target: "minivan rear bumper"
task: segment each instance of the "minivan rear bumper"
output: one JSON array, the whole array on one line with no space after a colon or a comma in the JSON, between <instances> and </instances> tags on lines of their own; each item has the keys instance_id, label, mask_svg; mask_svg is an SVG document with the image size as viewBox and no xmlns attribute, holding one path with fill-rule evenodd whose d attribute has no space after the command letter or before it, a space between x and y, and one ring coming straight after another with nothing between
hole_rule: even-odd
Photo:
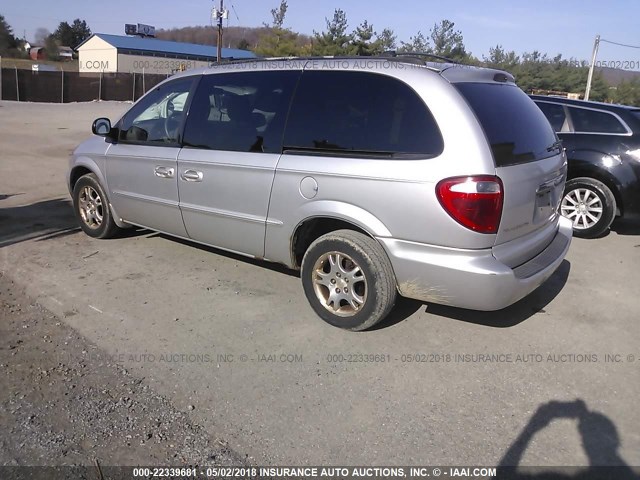
<instances>
[{"instance_id":1,"label":"minivan rear bumper","mask_svg":"<svg viewBox=\"0 0 640 480\"><path fill-rule=\"evenodd\" d=\"M386 238L378 238L386 250L394 269L400 294L413 299L475 310L488 311L500 310L518 301L533 291L548 279L561 264L569 249L572 236L572 222L561 216L557 233L549 245L541 252L526 263L513 269L494 258L491 249L477 250L454 249Z\"/></svg>"}]
</instances>

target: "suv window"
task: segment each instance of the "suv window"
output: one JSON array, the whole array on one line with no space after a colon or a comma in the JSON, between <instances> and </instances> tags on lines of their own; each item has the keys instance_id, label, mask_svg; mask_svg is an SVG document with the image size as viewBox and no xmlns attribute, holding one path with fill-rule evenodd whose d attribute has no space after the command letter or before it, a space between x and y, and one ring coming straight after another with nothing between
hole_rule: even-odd
<instances>
[{"instance_id":1,"label":"suv window","mask_svg":"<svg viewBox=\"0 0 640 480\"><path fill-rule=\"evenodd\" d=\"M119 127L119 141L157 145L179 144L179 137L185 112L185 108L193 82L193 78L187 78L168 83L159 86L149 93L129 111L123 119Z\"/></svg>"},{"instance_id":2,"label":"suv window","mask_svg":"<svg viewBox=\"0 0 640 480\"><path fill-rule=\"evenodd\" d=\"M418 154L425 158L439 155L443 149L443 140L434 118L420 97L405 83L388 76L363 72L349 72L305 71L302 75L294 100L288 122L284 142L285 148L334 152L358 152L364 154Z\"/></svg>"},{"instance_id":3,"label":"suv window","mask_svg":"<svg viewBox=\"0 0 640 480\"><path fill-rule=\"evenodd\" d=\"M242 72L205 75L199 84L191 106L185 129L184 145L190 147L231 151L278 153L282 151L282 136L292 93L300 73L295 71L271 71L269 72Z\"/></svg>"},{"instance_id":4,"label":"suv window","mask_svg":"<svg viewBox=\"0 0 640 480\"><path fill-rule=\"evenodd\" d=\"M570 129L567 121L567 117L563 106L558 104L543 102L536 102L536 103L543 113L553 128L555 132L568 132Z\"/></svg>"},{"instance_id":5,"label":"suv window","mask_svg":"<svg viewBox=\"0 0 640 480\"><path fill-rule=\"evenodd\" d=\"M495 163L497 167L539 160L557 154L558 150L551 148L557 141L557 137L546 117L531 99L518 87L510 84L488 83L457 83L456 87L465 98L475 113L484 130L492 150Z\"/></svg>"},{"instance_id":6,"label":"suv window","mask_svg":"<svg viewBox=\"0 0 640 480\"><path fill-rule=\"evenodd\" d=\"M606 112L592 110L588 109L572 107L568 107L573 124L574 131L578 133L597 133L622 134L627 133L627 130L614 115Z\"/></svg>"}]
</instances>

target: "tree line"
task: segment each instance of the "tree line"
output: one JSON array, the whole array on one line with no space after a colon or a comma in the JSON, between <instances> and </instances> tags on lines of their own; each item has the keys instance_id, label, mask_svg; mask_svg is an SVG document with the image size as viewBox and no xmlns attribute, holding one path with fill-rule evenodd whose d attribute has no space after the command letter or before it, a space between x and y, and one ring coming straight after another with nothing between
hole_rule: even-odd
<instances>
[{"instance_id":1,"label":"tree line","mask_svg":"<svg viewBox=\"0 0 640 480\"><path fill-rule=\"evenodd\" d=\"M69 47L73 49L90 36L92 32L85 20L75 19L71 24L65 21L60 22L55 31L51 34L46 28L38 28L35 34L35 45L45 48L48 59L53 60L57 60L59 56L59 51L60 47ZM21 39L15 36L11 27L6 20L4 16L0 15L0 56L15 58L28 58L28 53L24 47L26 43L26 39Z\"/></svg>"},{"instance_id":2,"label":"tree line","mask_svg":"<svg viewBox=\"0 0 640 480\"><path fill-rule=\"evenodd\" d=\"M225 29L224 40L225 46L251 50L261 57L311 56L378 55L387 51L408 52L420 52L445 57L464 64L492 67L508 71L514 75L519 86L526 91L585 93L589 64L572 58L566 59L559 54L551 57L538 51L526 52L519 54L500 45L491 48L488 55L479 58L471 54L465 46L463 34L452 21L445 19L433 24L428 32L418 31L407 40L399 40L393 29L384 28L378 32L366 19L351 30L346 12L339 8L334 10L332 17L325 19L325 30L308 35L296 32L285 26L288 4L287 0L281 0L279 5L271 11L271 21L258 28L233 27ZM594 100L613 102L640 106L640 79L624 81L616 85L609 85L600 69L595 70L590 98ZM158 36L165 39L215 45L217 38L210 27L189 27L181 29L159 30Z\"/></svg>"},{"instance_id":3,"label":"tree line","mask_svg":"<svg viewBox=\"0 0 640 480\"><path fill-rule=\"evenodd\" d=\"M455 23L447 19L437 22L426 32L418 31L407 40L399 40L393 29L384 28L378 32L366 19L351 30L346 12L339 8L335 9L332 16L325 19L324 30L307 35L297 32L286 26L288 0L280 0L280 4L271 10L271 21L257 28L245 27L229 27L224 30L224 46L255 51L256 55L268 57L307 56L338 56L353 55L364 56L379 55L387 51L408 52L420 52L445 57L457 62L470 65L487 66L508 71L514 75L519 86L526 91L584 93L589 67L587 62L563 58L561 54L551 57L538 51L519 54L500 45L491 48L488 55L480 58L473 55L466 48L462 31L456 28ZM35 41L46 50L51 59L56 59L58 47L63 45L74 48L91 35L91 31L85 20L75 19L72 23L61 22L52 34L43 28L37 29ZM607 82L601 70L596 69L592 85L591 99L640 106L640 77L612 85ZM175 29L157 30L157 36L162 39L191 43L215 45L217 37L211 27L198 26ZM21 40L15 37L5 19L0 14L0 56L27 56L20 48Z\"/></svg>"}]
</instances>

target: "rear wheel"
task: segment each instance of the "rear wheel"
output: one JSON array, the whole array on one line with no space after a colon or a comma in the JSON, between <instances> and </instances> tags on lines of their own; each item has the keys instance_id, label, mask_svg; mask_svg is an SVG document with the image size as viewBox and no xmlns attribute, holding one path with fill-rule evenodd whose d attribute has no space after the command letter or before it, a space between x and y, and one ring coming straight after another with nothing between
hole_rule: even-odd
<instances>
[{"instance_id":1,"label":"rear wheel","mask_svg":"<svg viewBox=\"0 0 640 480\"><path fill-rule=\"evenodd\" d=\"M330 324L347 330L358 331L370 328L386 317L393 307L396 297L395 277L389 260L384 250L375 240L361 233L349 230L340 230L324 235L313 242L304 255L301 274L304 291L314 311L324 320Z\"/></svg>"},{"instance_id":2,"label":"rear wheel","mask_svg":"<svg viewBox=\"0 0 640 480\"><path fill-rule=\"evenodd\" d=\"M580 177L568 181L565 188L564 196L561 203L561 214L573 222L573 231L575 236L585 238L592 238L597 237L606 231L614 220L616 211L616 203L614 195L604 183L588 177Z\"/></svg>"},{"instance_id":3,"label":"rear wheel","mask_svg":"<svg viewBox=\"0 0 640 480\"><path fill-rule=\"evenodd\" d=\"M89 236L102 239L114 237L120 230L115 223L111 211L106 194L94 173L83 175L76 183L73 190L74 211L82 229Z\"/></svg>"}]
</instances>

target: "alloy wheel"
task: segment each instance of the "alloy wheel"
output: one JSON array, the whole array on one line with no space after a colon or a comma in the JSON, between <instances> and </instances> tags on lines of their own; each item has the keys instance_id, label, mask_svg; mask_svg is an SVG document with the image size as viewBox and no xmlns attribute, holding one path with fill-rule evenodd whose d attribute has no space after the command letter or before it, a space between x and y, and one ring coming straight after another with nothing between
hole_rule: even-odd
<instances>
[{"instance_id":1,"label":"alloy wheel","mask_svg":"<svg viewBox=\"0 0 640 480\"><path fill-rule=\"evenodd\" d=\"M350 256L340 252L333 251L324 254L317 259L313 269L313 288L319 302L332 314L343 317L349 317L358 313L366 302L367 294L367 281L361 268Z\"/></svg>"},{"instance_id":2,"label":"alloy wheel","mask_svg":"<svg viewBox=\"0 0 640 480\"><path fill-rule=\"evenodd\" d=\"M592 227L600 221L603 215L603 203L599 196L592 190L585 188L577 188L568 192L563 199L561 205L561 214L567 218L573 221L573 228L580 230L584 230Z\"/></svg>"},{"instance_id":3,"label":"alloy wheel","mask_svg":"<svg viewBox=\"0 0 640 480\"><path fill-rule=\"evenodd\" d=\"M78 206L81 218L87 226L93 229L99 228L102 224L104 216L103 205L102 199L98 191L90 186L85 186L81 191L79 197L79 204Z\"/></svg>"}]
</instances>

